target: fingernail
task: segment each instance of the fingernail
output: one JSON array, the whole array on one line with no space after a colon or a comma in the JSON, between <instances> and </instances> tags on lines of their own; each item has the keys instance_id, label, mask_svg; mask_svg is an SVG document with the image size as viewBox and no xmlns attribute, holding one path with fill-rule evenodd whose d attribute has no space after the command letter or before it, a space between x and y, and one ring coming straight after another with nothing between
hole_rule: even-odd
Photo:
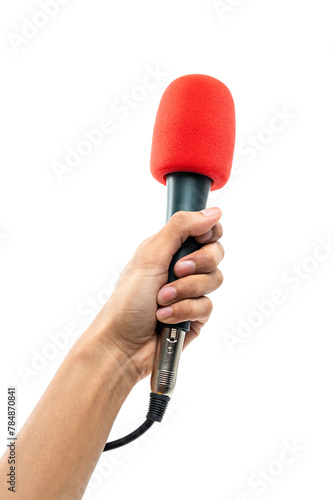
<instances>
[{"instance_id":1,"label":"fingernail","mask_svg":"<svg viewBox=\"0 0 334 500\"><path fill-rule=\"evenodd\" d=\"M172 315L172 308L170 307L165 307L157 310L157 315L159 320L165 320L171 317Z\"/></svg>"},{"instance_id":2,"label":"fingernail","mask_svg":"<svg viewBox=\"0 0 334 500\"><path fill-rule=\"evenodd\" d=\"M195 265L194 261L190 260L185 260L183 261L178 261L175 265L175 271L179 274L184 274L182 275L189 274L193 274L195 270Z\"/></svg>"},{"instance_id":3,"label":"fingernail","mask_svg":"<svg viewBox=\"0 0 334 500\"><path fill-rule=\"evenodd\" d=\"M204 215L208 217L212 217L217 215L220 214L221 211L220 208L216 207L210 207L201 211Z\"/></svg>"},{"instance_id":4,"label":"fingernail","mask_svg":"<svg viewBox=\"0 0 334 500\"><path fill-rule=\"evenodd\" d=\"M159 291L158 296L158 300L161 302L167 303L175 299L176 295L176 289L172 286L165 286Z\"/></svg>"},{"instance_id":5,"label":"fingernail","mask_svg":"<svg viewBox=\"0 0 334 500\"><path fill-rule=\"evenodd\" d=\"M213 234L213 230L211 228L208 232L198 237L197 238L198 241L203 243L210 240L212 238Z\"/></svg>"}]
</instances>

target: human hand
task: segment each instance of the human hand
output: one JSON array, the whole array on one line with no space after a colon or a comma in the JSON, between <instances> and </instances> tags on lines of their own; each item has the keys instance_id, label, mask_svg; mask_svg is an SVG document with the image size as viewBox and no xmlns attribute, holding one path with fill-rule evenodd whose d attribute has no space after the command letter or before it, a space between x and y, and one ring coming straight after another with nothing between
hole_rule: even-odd
<instances>
[{"instance_id":1,"label":"human hand","mask_svg":"<svg viewBox=\"0 0 334 500\"><path fill-rule=\"evenodd\" d=\"M177 212L159 232L144 241L138 248L133 257L122 273L113 293L90 327L97 331L100 339L113 349L117 349L131 359L139 380L151 374L157 340L156 325L157 319L166 324L173 324L191 320L191 330L186 333L184 348L197 337L212 312L212 301L205 295L217 289L223 282L222 273L217 267L224 255L223 247L219 241L222 235L222 228L219 221L222 211L218 208L209 208L200 212ZM181 245L189 236L193 236L204 247L181 259L175 264L174 272L179 279L170 284L166 284L168 277L168 269L172 258Z\"/></svg>"}]
</instances>

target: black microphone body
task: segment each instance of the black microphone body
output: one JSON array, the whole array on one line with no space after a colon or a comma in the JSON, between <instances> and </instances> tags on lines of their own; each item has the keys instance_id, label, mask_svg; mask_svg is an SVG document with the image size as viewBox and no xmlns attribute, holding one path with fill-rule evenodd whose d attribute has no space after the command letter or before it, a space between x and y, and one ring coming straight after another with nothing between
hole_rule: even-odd
<instances>
[{"instance_id":1,"label":"black microphone body","mask_svg":"<svg viewBox=\"0 0 334 500\"><path fill-rule=\"evenodd\" d=\"M199 211L205 208L207 203L212 181L209 177L199 174L187 172L178 172L166 175L167 195L167 214L166 218L167 222L171 218L173 214L179 211ZM182 245L173 258L170 265L168 275L168 283L174 282L177 278L174 273L174 265L180 259L201 248L202 245L196 241L194 237L189 237ZM190 331L190 321L171 325L158 322L158 327L169 327L180 328L186 331Z\"/></svg>"}]
</instances>

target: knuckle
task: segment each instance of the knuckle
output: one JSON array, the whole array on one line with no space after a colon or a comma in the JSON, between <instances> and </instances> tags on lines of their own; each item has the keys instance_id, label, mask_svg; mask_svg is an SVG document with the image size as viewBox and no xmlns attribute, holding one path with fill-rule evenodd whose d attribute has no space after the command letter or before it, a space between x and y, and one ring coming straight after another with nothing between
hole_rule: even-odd
<instances>
[{"instance_id":1,"label":"knuckle","mask_svg":"<svg viewBox=\"0 0 334 500\"><path fill-rule=\"evenodd\" d=\"M187 309L185 303L187 301L181 301L181 302L174 303L172 307L173 309L173 316L172 316L175 322L186 320L187 319L182 319L185 318L187 315Z\"/></svg>"},{"instance_id":2,"label":"knuckle","mask_svg":"<svg viewBox=\"0 0 334 500\"><path fill-rule=\"evenodd\" d=\"M189 216L188 212L184 211L178 211L171 217L169 223L177 226L180 227L184 226L187 221L189 217Z\"/></svg>"},{"instance_id":3,"label":"knuckle","mask_svg":"<svg viewBox=\"0 0 334 500\"><path fill-rule=\"evenodd\" d=\"M218 261L216 252L214 251L214 247L211 247L209 251L208 250L207 261L211 269L215 268L218 264L219 261Z\"/></svg>"},{"instance_id":4,"label":"knuckle","mask_svg":"<svg viewBox=\"0 0 334 500\"><path fill-rule=\"evenodd\" d=\"M225 251L223 245L218 241L216 242L220 256L219 261L223 259L225 255Z\"/></svg>"},{"instance_id":5,"label":"knuckle","mask_svg":"<svg viewBox=\"0 0 334 500\"><path fill-rule=\"evenodd\" d=\"M214 267L216 262L214 247L215 243L207 243L209 244L203 246L200 250L202 257L204 264L205 262L205 267Z\"/></svg>"},{"instance_id":6,"label":"knuckle","mask_svg":"<svg viewBox=\"0 0 334 500\"><path fill-rule=\"evenodd\" d=\"M223 228L221 224L221 223L218 222L217 225L217 234L218 238L221 238L223 235Z\"/></svg>"},{"instance_id":7,"label":"knuckle","mask_svg":"<svg viewBox=\"0 0 334 500\"><path fill-rule=\"evenodd\" d=\"M191 297L195 296L196 294L197 289L196 282L195 278L189 278L187 281L184 292L186 296Z\"/></svg>"},{"instance_id":8,"label":"knuckle","mask_svg":"<svg viewBox=\"0 0 334 500\"><path fill-rule=\"evenodd\" d=\"M213 269L217 267L217 266L223 258L224 256L224 251L223 247L219 241L216 241L216 242L209 244L205 247L203 247L203 251L205 252L205 259L208 264L212 270Z\"/></svg>"},{"instance_id":9,"label":"knuckle","mask_svg":"<svg viewBox=\"0 0 334 500\"><path fill-rule=\"evenodd\" d=\"M205 308L208 318L210 316L213 310L213 304L211 300L207 297L205 297L206 301Z\"/></svg>"},{"instance_id":10,"label":"knuckle","mask_svg":"<svg viewBox=\"0 0 334 500\"><path fill-rule=\"evenodd\" d=\"M215 269L224 257L224 251L223 247L220 242L216 241L218 242L213 243L209 246L208 244L208 246L206 254L206 260L211 269Z\"/></svg>"},{"instance_id":11,"label":"knuckle","mask_svg":"<svg viewBox=\"0 0 334 500\"><path fill-rule=\"evenodd\" d=\"M190 320L193 321L197 320L198 314L198 309L196 299L192 299L194 300L190 300L186 301L188 302L187 306L188 314Z\"/></svg>"},{"instance_id":12,"label":"knuckle","mask_svg":"<svg viewBox=\"0 0 334 500\"><path fill-rule=\"evenodd\" d=\"M194 300L189 299L185 299L178 303L177 307L178 317L180 318L182 317L184 321L189 320L191 320L193 315L193 304Z\"/></svg>"},{"instance_id":13,"label":"knuckle","mask_svg":"<svg viewBox=\"0 0 334 500\"><path fill-rule=\"evenodd\" d=\"M218 287L221 286L224 280L223 274L220 269L217 268L215 272L215 276Z\"/></svg>"}]
</instances>

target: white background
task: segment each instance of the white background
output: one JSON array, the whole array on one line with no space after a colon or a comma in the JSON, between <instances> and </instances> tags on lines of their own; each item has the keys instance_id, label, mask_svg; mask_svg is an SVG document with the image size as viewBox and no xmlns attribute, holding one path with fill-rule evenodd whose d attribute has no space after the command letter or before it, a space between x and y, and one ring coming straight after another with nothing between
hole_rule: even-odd
<instances>
[{"instance_id":1,"label":"white background","mask_svg":"<svg viewBox=\"0 0 334 500\"><path fill-rule=\"evenodd\" d=\"M85 498L151 499L183 498L221 500L333 498L333 409L333 299L334 249L317 252L319 239L334 241L333 214L333 5L329 0L309 1L226 0L227 12L215 6L213 0L70 1L28 39L14 47L13 37L20 34L28 19L43 22L40 4L34 0L1 3L1 55L0 129L1 144L0 243L1 441L4 448L6 433L6 388L9 383L18 385L19 426L25 421L42 394L76 337L30 376L23 379L22 366L31 367L35 353L43 354L52 334L63 332L67 323L74 322L81 333L89 323L77 310L85 307L88 297L106 298L103 289L110 288L139 243L162 226L165 218L165 189L150 177L149 162L152 132L158 103L165 88L173 79L188 73L205 73L220 79L230 88L236 104L237 142L233 174L227 186L210 198L210 205L219 205L223 212L225 258L221 266L226 282L212 297L215 311L200 338L184 353L172 407L164 422L133 446L103 455ZM117 125L61 182L54 172L54 162L64 162L66 151L84 139L83 130L95 129L103 118L110 118ZM110 437L118 438L139 425L146 415L150 380L146 379L133 390L118 416ZM124 119L109 107L114 101L130 94L142 98ZM148 67L166 73L153 90L139 92ZM279 464L282 450L295 440L300 450L291 464ZM269 301L274 289L280 290L282 304L267 305L267 318L258 312L255 302ZM269 472L266 480L256 487L247 483L250 477L256 478L262 466ZM247 338L240 338L240 322L248 323ZM279 112L288 115L283 123L273 119ZM269 132L272 124L279 125L280 131ZM257 136L257 147L246 145Z\"/></svg>"}]
</instances>

